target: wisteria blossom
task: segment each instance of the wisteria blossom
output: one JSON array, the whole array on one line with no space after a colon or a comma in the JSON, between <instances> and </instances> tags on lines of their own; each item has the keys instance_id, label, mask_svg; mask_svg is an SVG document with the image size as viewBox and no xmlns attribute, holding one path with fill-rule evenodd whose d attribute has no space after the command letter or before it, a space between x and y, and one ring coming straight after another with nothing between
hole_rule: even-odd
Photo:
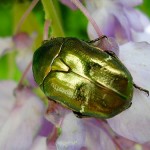
<instances>
[{"instance_id":1,"label":"wisteria blossom","mask_svg":"<svg viewBox=\"0 0 150 150\"><path fill-rule=\"evenodd\" d=\"M17 49L16 62L23 75L24 75L27 70L27 76L29 87L22 84L18 86L18 83L8 80L0 81L0 108L1 112L0 119L0 149L9 150L89 150L122 150L126 149L131 150L136 150L141 149L146 150L150 149L150 98L145 91L134 88L132 103L131 107L118 115L112 118L105 120L93 118L77 118L72 111L50 100L49 98L45 101L43 101L46 97L41 94L34 81L32 73L31 63L33 55L33 42L35 39L36 34L30 35L26 33L19 32L12 37L4 38L0 38L1 49L0 56L5 56L9 51ZM87 10L103 33L108 36L102 45L99 43L101 48L106 48L115 52L118 57L128 69L131 73L135 84L149 91L150 91L150 60L150 49L148 28L149 20L143 13L133 7L137 6L142 3L142 0L131 0L133 1L123 0L85 0L84 3ZM97 30L93 29L93 24L89 23L88 30L89 38L93 39L97 37ZM75 10L79 7L76 5L75 0L61 0L62 3L65 4ZM43 6L48 6L49 1L43 0L42 1ZM55 14L47 14L49 10L44 7L45 12L48 17ZM52 26L55 25L55 21L49 18L45 18L50 20ZM121 43L125 43L120 46L115 41L116 38ZM47 38L49 33L47 28ZM144 40L148 42L138 42ZM39 1L34 0L35 4ZM76 1L80 3L84 1Z\"/></svg>"},{"instance_id":2,"label":"wisteria blossom","mask_svg":"<svg viewBox=\"0 0 150 150\"><path fill-rule=\"evenodd\" d=\"M149 129L150 118L149 114L150 102L150 97L147 96L147 94L137 89L134 89L134 93L131 108L130 108L119 115L113 118L108 120L109 123L112 128L119 134L127 138L137 142L142 143L149 141L150 134ZM130 42L132 43L125 44L120 47L120 50L119 57L129 70L131 73L133 77L134 83L135 83L140 86L146 88L144 89L150 90L150 77L149 79L150 73L150 62L148 56L149 58L150 52L150 46L149 44L145 42L138 43L134 43Z\"/></svg>"},{"instance_id":3,"label":"wisteria blossom","mask_svg":"<svg viewBox=\"0 0 150 150\"><path fill-rule=\"evenodd\" d=\"M126 41L134 40L133 39L132 31L133 32L143 32L145 28L149 23L149 19L141 12L133 7L134 7L142 3L142 0L136 0L130 1L122 0L116 0L112 1L110 0L106 0L92 1L89 0L85 1L87 9L91 12L92 16L96 22L99 27L100 25L101 30L108 36L114 37L116 38L118 42L123 43ZM90 38L94 39L96 36L96 34L91 24L89 22L88 29L88 33Z\"/></svg>"},{"instance_id":4,"label":"wisteria blossom","mask_svg":"<svg viewBox=\"0 0 150 150\"><path fill-rule=\"evenodd\" d=\"M134 37L133 32L139 33L144 32L144 30L150 23L150 22L146 15L144 14L140 11L134 8L142 3L142 0L131 0L133 1L127 0L113 0L115 1L109 0L85 0L84 2L87 9L97 24L101 29L103 33L109 37L114 37L116 38L118 42L123 43L127 41L133 40L134 42ZM88 32L90 39L94 39L97 38L97 34L91 23L89 22L88 28ZM70 0L64 0L68 7L70 3Z\"/></svg>"},{"instance_id":5,"label":"wisteria blossom","mask_svg":"<svg viewBox=\"0 0 150 150\"><path fill-rule=\"evenodd\" d=\"M133 8L139 5L144 1L140 0L128 1L121 0L123 1L117 0L112 1L110 0L103 0L95 1L97 0L90 1L92 0L85 0L84 3L91 16L92 17L103 32L103 34L107 35L109 37L113 37L121 44L122 44L128 41L133 41L137 42L142 41L149 41L149 30L150 22L148 17L143 13L137 9ZM93 40L99 36L99 34L95 33L99 30L95 30L93 26L94 25L89 22L88 27L88 32L89 38ZM73 1L75 0L69 1L71 0L63 0L63 2L62 3L70 7L74 6Z\"/></svg>"},{"instance_id":6,"label":"wisteria blossom","mask_svg":"<svg viewBox=\"0 0 150 150\"><path fill-rule=\"evenodd\" d=\"M26 150L30 148L38 133L42 124L43 116L45 109L43 104L41 100L31 92L29 88L17 89L16 90L17 84L13 81L1 81L0 84L0 109L1 113L0 118L0 149L7 150Z\"/></svg>"},{"instance_id":7,"label":"wisteria blossom","mask_svg":"<svg viewBox=\"0 0 150 150\"><path fill-rule=\"evenodd\" d=\"M13 51L17 51L16 62L17 65L19 69L20 69L23 73L29 64L30 66L30 68L27 74L27 78L30 83L31 86L36 86L36 84L33 78L33 76L32 69L30 64L32 61L33 52L32 49L33 40L34 40L36 35L33 33L30 37L27 33L23 32L21 32L12 37L2 38L0 40L1 47L0 54L1 58L4 55Z\"/></svg>"}]
</instances>

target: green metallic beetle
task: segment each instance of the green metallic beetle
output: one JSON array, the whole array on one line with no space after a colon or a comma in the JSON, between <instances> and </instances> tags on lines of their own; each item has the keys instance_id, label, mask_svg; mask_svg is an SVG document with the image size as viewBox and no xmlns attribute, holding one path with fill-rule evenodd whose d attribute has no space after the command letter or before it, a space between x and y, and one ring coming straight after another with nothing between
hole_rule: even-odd
<instances>
[{"instance_id":1,"label":"green metallic beetle","mask_svg":"<svg viewBox=\"0 0 150 150\"><path fill-rule=\"evenodd\" d=\"M79 117L109 118L114 116L118 114L126 109L130 107L132 99L133 93L133 87L134 85L132 77L130 73L127 69L116 56L104 51L90 43L80 40L76 38L66 38L58 37L50 40L43 44L39 49L35 51L33 58L33 74L36 82L40 87L47 97L55 101L72 110ZM142 89L143 90L147 92L146 90Z\"/></svg>"}]
</instances>

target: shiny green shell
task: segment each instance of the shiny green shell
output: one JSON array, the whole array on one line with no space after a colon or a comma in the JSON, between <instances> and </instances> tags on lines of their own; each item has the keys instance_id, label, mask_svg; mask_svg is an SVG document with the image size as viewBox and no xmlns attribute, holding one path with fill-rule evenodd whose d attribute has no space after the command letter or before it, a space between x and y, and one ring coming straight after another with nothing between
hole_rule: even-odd
<instances>
[{"instance_id":1,"label":"shiny green shell","mask_svg":"<svg viewBox=\"0 0 150 150\"><path fill-rule=\"evenodd\" d=\"M70 109L78 114L82 117L110 118L118 114L128 108L131 104L132 97L133 93L133 84L132 77L130 73L117 57L111 55L103 51L99 48L76 38L64 38L60 37L58 38L54 38L48 41L35 51L33 58L33 74L36 82L40 87L47 97L57 102Z\"/></svg>"}]
</instances>

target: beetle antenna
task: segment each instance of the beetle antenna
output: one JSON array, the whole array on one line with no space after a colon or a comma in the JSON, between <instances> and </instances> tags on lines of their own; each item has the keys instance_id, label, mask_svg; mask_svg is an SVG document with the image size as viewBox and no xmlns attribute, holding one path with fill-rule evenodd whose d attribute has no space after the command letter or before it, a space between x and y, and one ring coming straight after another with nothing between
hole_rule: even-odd
<instances>
[{"instance_id":1,"label":"beetle antenna","mask_svg":"<svg viewBox=\"0 0 150 150\"><path fill-rule=\"evenodd\" d=\"M141 91L145 92L145 94L146 92L149 97L149 91L143 88L138 86L134 83L133 86Z\"/></svg>"},{"instance_id":2,"label":"beetle antenna","mask_svg":"<svg viewBox=\"0 0 150 150\"><path fill-rule=\"evenodd\" d=\"M109 38L105 35L104 35L100 36L100 37L90 41L87 41L87 43L94 43L103 39L106 38L108 39Z\"/></svg>"}]
</instances>

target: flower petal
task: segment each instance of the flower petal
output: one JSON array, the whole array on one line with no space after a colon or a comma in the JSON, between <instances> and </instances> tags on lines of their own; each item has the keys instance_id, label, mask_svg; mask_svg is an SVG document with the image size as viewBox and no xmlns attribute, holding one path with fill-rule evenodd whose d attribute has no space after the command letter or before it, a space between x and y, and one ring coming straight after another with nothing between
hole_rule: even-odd
<instances>
[{"instance_id":1,"label":"flower petal","mask_svg":"<svg viewBox=\"0 0 150 150\"><path fill-rule=\"evenodd\" d=\"M108 136L107 131L105 132L106 131L102 129L100 124L96 123L98 122L94 120L96 119L91 119L87 120L84 120L85 124L84 126L86 130L86 134L85 145L84 147L89 150L97 150L95 149L104 150L116 150L116 145L114 144L112 138Z\"/></svg>"},{"instance_id":2,"label":"flower petal","mask_svg":"<svg viewBox=\"0 0 150 150\"><path fill-rule=\"evenodd\" d=\"M83 123L84 122L80 119L76 118L74 114L72 113L68 113L70 114L67 114L63 121L63 123L61 127L62 127L62 132L61 134L58 138L56 142L56 145L57 149L66 150L75 150L82 149L80 148L84 145L85 135L85 131Z\"/></svg>"},{"instance_id":3,"label":"flower petal","mask_svg":"<svg viewBox=\"0 0 150 150\"><path fill-rule=\"evenodd\" d=\"M42 123L41 128L39 132L40 137L41 136L43 136L47 137L50 133L51 132L52 132L53 127L52 123L50 123L47 119L46 120L44 116Z\"/></svg>"},{"instance_id":4,"label":"flower petal","mask_svg":"<svg viewBox=\"0 0 150 150\"><path fill-rule=\"evenodd\" d=\"M35 139L33 144L31 148L29 149L32 150L48 150L48 147L46 142L47 138L46 137L42 137L40 136Z\"/></svg>"},{"instance_id":5,"label":"flower petal","mask_svg":"<svg viewBox=\"0 0 150 150\"><path fill-rule=\"evenodd\" d=\"M11 37L6 37L8 38L0 38L0 46L1 44L0 52L0 56L1 56L8 52L9 51L13 50L14 45Z\"/></svg>"},{"instance_id":6,"label":"flower petal","mask_svg":"<svg viewBox=\"0 0 150 150\"><path fill-rule=\"evenodd\" d=\"M55 101L50 100L48 101L48 105L47 112L45 114L45 118L55 126L58 127L60 127L60 123L61 124L64 117L66 113L68 113L69 110L65 109L62 105L59 104L54 102Z\"/></svg>"},{"instance_id":7,"label":"flower petal","mask_svg":"<svg viewBox=\"0 0 150 150\"><path fill-rule=\"evenodd\" d=\"M131 42L126 44L125 44L121 46L120 47L119 57L120 59L125 65L129 70L132 75L135 84L137 84L139 86L144 88L150 91L150 58L150 44L149 44L145 42L135 43Z\"/></svg>"},{"instance_id":8,"label":"flower petal","mask_svg":"<svg viewBox=\"0 0 150 150\"><path fill-rule=\"evenodd\" d=\"M13 149L18 150L24 150L29 149L34 139L38 132L42 122L42 118L44 111L44 106L42 102L33 94L31 92L29 89L23 89L18 91L17 89L16 93L16 97L14 97L13 92L14 94L14 89L13 89L8 86L9 84L5 87L7 87L7 92L10 90L10 93L1 99L5 105L2 106L5 108L8 104L8 100L6 101L5 99L9 99L10 101L16 98L15 102L15 106L13 103L13 109L11 106L11 111L9 111L9 115L7 117L7 118L3 124L0 129L0 149L4 149L11 150ZM2 113L8 113L6 109L2 109L5 111ZM4 95L3 92L2 95Z\"/></svg>"},{"instance_id":9,"label":"flower petal","mask_svg":"<svg viewBox=\"0 0 150 150\"><path fill-rule=\"evenodd\" d=\"M11 112L15 105L16 101L15 97L12 94L13 91L16 86L17 86L15 82L13 81L1 81L0 84L0 129L3 125L4 123L5 125L5 121L8 119Z\"/></svg>"},{"instance_id":10,"label":"flower petal","mask_svg":"<svg viewBox=\"0 0 150 150\"><path fill-rule=\"evenodd\" d=\"M115 18L116 17L117 20L120 25L120 29L118 31L117 26L115 28L116 32L115 30L116 34L121 34L122 37L125 37L129 40L133 39L131 37L131 32L130 30L131 26L130 26L128 18L127 19L126 15L123 10L123 7L119 6L121 5L117 5L111 10L112 16L113 14Z\"/></svg>"},{"instance_id":11,"label":"flower petal","mask_svg":"<svg viewBox=\"0 0 150 150\"><path fill-rule=\"evenodd\" d=\"M150 114L150 98L147 98L144 93L136 89L135 90L131 107L127 110L123 112L115 117L107 120L112 129L118 134L129 139L139 143L144 143L150 141Z\"/></svg>"},{"instance_id":12,"label":"flower petal","mask_svg":"<svg viewBox=\"0 0 150 150\"><path fill-rule=\"evenodd\" d=\"M128 20L131 27L132 28L136 31L140 32L144 31L143 23L139 20L139 19L141 15L138 14L140 13L135 10L131 8L123 8L123 10ZM143 20L142 17L141 19Z\"/></svg>"},{"instance_id":13,"label":"flower petal","mask_svg":"<svg viewBox=\"0 0 150 150\"><path fill-rule=\"evenodd\" d=\"M150 43L150 34L146 32L136 32L132 31L133 38L134 42L141 42L145 41Z\"/></svg>"},{"instance_id":14,"label":"flower petal","mask_svg":"<svg viewBox=\"0 0 150 150\"><path fill-rule=\"evenodd\" d=\"M134 89L134 93L131 107L127 110L125 111L113 118L108 120L108 122L114 131L115 131L119 134L129 139L139 143L144 143L148 141L150 141L150 125L149 127L150 121L150 95L148 98L146 93L137 89ZM129 70L131 73L133 77L134 83L135 83L139 86L144 88L150 91L150 62L149 57L150 59L150 44L142 42L140 43L132 43L124 44L124 45L120 47L120 53L119 57Z\"/></svg>"},{"instance_id":15,"label":"flower petal","mask_svg":"<svg viewBox=\"0 0 150 150\"><path fill-rule=\"evenodd\" d=\"M97 24L103 32L105 35L109 36L113 36L114 34L114 30L113 30L115 26L115 19L113 15L110 14L112 13L108 13L106 9L99 9L95 11L92 14L92 18L94 18L94 20L95 20ZM93 39L97 38L97 34L95 30L91 24L90 22L88 25L88 34L90 38L90 39L94 40Z\"/></svg>"},{"instance_id":16,"label":"flower petal","mask_svg":"<svg viewBox=\"0 0 150 150\"><path fill-rule=\"evenodd\" d=\"M30 36L26 33L24 32L23 32L16 34L13 38L13 42L15 43L15 47L20 51L28 48L32 46L33 40L35 37L34 38L35 35L34 34Z\"/></svg>"},{"instance_id":17,"label":"flower petal","mask_svg":"<svg viewBox=\"0 0 150 150\"><path fill-rule=\"evenodd\" d=\"M148 27L149 23L150 25L150 20L149 19L145 14L138 10L135 10L138 16L138 20L140 24L142 24L143 29L146 29L144 28Z\"/></svg>"},{"instance_id":18,"label":"flower petal","mask_svg":"<svg viewBox=\"0 0 150 150\"><path fill-rule=\"evenodd\" d=\"M114 0L117 2L125 6L132 7L139 5L144 1L142 0L131 0L133 1L129 0Z\"/></svg>"}]
</instances>

